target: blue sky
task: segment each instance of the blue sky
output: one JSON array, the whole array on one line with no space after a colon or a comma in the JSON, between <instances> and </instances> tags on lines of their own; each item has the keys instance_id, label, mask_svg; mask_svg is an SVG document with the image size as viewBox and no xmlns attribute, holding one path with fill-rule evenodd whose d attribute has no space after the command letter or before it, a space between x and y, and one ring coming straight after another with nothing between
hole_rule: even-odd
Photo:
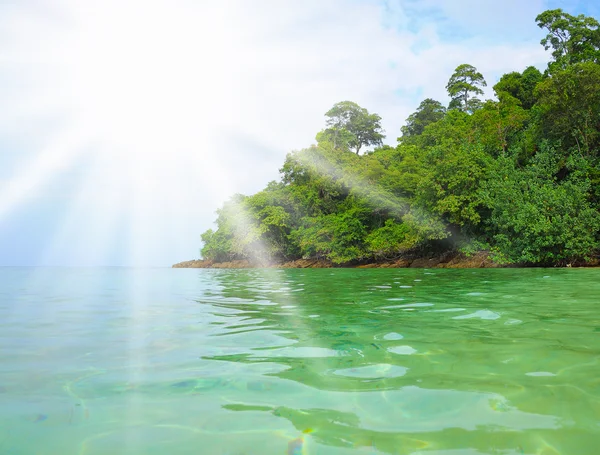
<instances>
[{"instance_id":1,"label":"blue sky","mask_svg":"<svg viewBox=\"0 0 600 455\"><path fill-rule=\"evenodd\" d=\"M600 7L591 1L506 0L500 3L471 0L282 0L193 2L189 0L106 0L100 3L77 0L28 0L0 4L0 175L0 265L113 265L168 266L175 262L198 257L201 232L212 226L215 210L234 192L253 193L277 177L286 152L310 145L324 124L323 114L337 101L352 100L383 117L388 143L394 145L402 123L424 97L447 101L444 87L454 68L463 62L475 65L488 80L488 98L499 75L534 64L543 70L549 57L539 43L544 34L535 24L535 16L550 7L600 17Z\"/></svg>"}]
</instances>

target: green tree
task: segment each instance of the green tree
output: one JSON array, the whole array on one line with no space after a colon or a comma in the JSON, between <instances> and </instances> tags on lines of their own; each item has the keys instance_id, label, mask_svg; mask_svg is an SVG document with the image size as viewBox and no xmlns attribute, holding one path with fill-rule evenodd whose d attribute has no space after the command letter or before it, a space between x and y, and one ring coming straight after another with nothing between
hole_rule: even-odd
<instances>
[{"instance_id":1,"label":"green tree","mask_svg":"<svg viewBox=\"0 0 600 455\"><path fill-rule=\"evenodd\" d=\"M458 146L465 142L474 143L475 137L472 125L472 117L467 113L459 109L450 109L444 117L439 121L431 124L426 127L421 135L411 138L410 143L417 145L421 150L435 145L448 145L452 144Z\"/></svg>"},{"instance_id":2,"label":"green tree","mask_svg":"<svg viewBox=\"0 0 600 455\"><path fill-rule=\"evenodd\" d=\"M360 158L352 153L339 153L339 150L332 148L330 144L325 144L330 146L315 146L288 154L280 171L283 183L288 186L290 196L297 205L303 209L305 215L315 216L334 212L340 202L348 195L350 190L344 180L345 169L352 167Z\"/></svg>"},{"instance_id":3,"label":"green tree","mask_svg":"<svg viewBox=\"0 0 600 455\"><path fill-rule=\"evenodd\" d=\"M286 260L294 257L297 253L297 248L289 240L290 233L296 226L300 215L297 205L293 202L289 188L282 184L273 181L269 183L265 189L247 198L244 203L247 213L251 214L259 232L263 250L269 261L278 260Z\"/></svg>"},{"instance_id":4,"label":"green tree","mask_svg":"<svg viewBox=\"0 0 600 455\"><path fill-rule=\"evenodd\" d=\"M523 73L515 72L508 73L502 76L498 82L493 88L496 94L499 99L508 95L517 100L523 109L531 109L536 102L535 89L538 83L542 81L543 75L537 68L530 66L523 71Z\"/></svg>"},{"instance_id":5,"label":"green tree","mask_svg":"<svg viewBox=\"0 0 600 455\"><path fill-rule=\"evenodd\" d=\"M231 236L226 233L224 228L220 227L216 232L210 229L201 234L201 239L204 245L201 249L201 256L205 259L217 262L225 262L234 259L235 256L232 252L232 247Z\"/></svg>"},{"instance_id":6,"label":"green tree","mask_svg":"<svg viewBox=\"0 0 600 455\"><path fill-rule=\"evenodd\" d=\"M383 226L372 231L366 236L365 241L370 255L376 258L393 258L398 256L402 251L414 246L411 242L410 233L410 229L406 223L399 223L392 219L387 219Z\"/></svg>"},{"instance_id":7,"label":"green tree","mask_svg":"<svg viewBox=\"0 0 600 455\"><path fill-rule=\"evenodd\" d=\"M406 125L401 128L402 135L405 137L417 136L423 133L425 127L442 119L446 112L446 108L438 101L428 98L421 102L417 110L406 119Z\"/></svg>"},{"instance_id":8,"label":"green tree","mask_svg":"<svg viewBox=\"0 0 600 455\"><path fill-rule=\"evenodd\" d=\"M540 117L540 137L561 140L565 153L572 146L585 155L600 156L600 136L600 65L589 62L574 64L546 79L537 86L536 94L539 99L537 106Z\"/></svg>"},{"instance_id":9,"label":"green tree","mask_svg":"<svg viewBox=\"0 0 600 455\"><path fill-rule=\"evenodd\" d=\"M486 178L487 168L491 159L483 150L482 146L465 143L457 147L445 145L432 147L423 154L424 172L418 184L418 191L414 199L418 205L444 217L447 222L459 226L469 227L477 225L481 221L479 208L481 204L477 194L477 189Z\"/></svg>"},{"instance_id":10,"label":"green tree","mask_svg":"<svg viewBox=\"0 0 600 455\"><path fill-rule=\"evenodd\" d=\"M201 235L204 246L201 251L203 258L219 262L230 261L240 259L246 259L254 250L255 242L259 235L255 225L248 216L244 208L244 203L247 197L240 194L236 194L223 204L223 207L217 210L217 230L213 231L210 229Z\"/></svg>"},{"instance_id":11,"label":"green tree","mask_svg":"<svg viewBox=\"0 0 600 455\"><path fill-rule=\"evenodd\" d=\"M585 176L586 162L580 158L571 160L572 173L566 180L558 181L555 177L561 166L559 156L554 149L543 143L540 150L526 168L517 167L515 161L508 157L501 157L490 172L490 178L483 182L478 197L491 212L485 222L487 239L499 262L550 265L563 265L579 260L590 258L599 247L598 236L600 229L600 213L589 203L590 182Z\"/></svg>"},{"instance_id":12,"label":"green tree","mask_svg":"<svg viewBox=\"0 0 600 455\"><path fill-rule=\"evenodd\" d=\"M475 95L481 95L484 93L481 87L488 86L482 74L478 72L476 68L468 64L461 64L455 70L446 87L451 100L449 107L451 109L459 109L465 112L471 113L480 107L482 103Z\"/></svg>"},{"instance_id":13,"label":"green tree","mask_svg":"<svg viewBox=\"0 0 600 455\"><path fill-rule=\"evenodd\" d=\"M522 128L525 123L529 118L528 112L519 106L519 101L511 96L501 92L499 97L500 101L497 102L489 100L484 103L483 107L474 113L472 121L473 127L478 137L478 141L484 148L487 153L496 157L500 153L505 154L513 139Z\"/></svg>"},{"instance_id":14,"label":"green tree","mask_svg":"<svg viewBox=\"0 0 600 455\"><path fill-rule=\"evenodd\" d=\"M328 143L333 149L340 151L351 151L354 145L356 138L354 134L344 128L332 127L321 131L316 136L317 143L322 147L327 147Z\"/></svg>"},{"instance_id":15,"label":"green tree","mask_svg":"<svg viewBox=\"0 0 600 455\"><path fill-rule=\"evenodd\" d=\"M549 34L540 41L546 50L552 48L553 61L548 64L548 71L552 72L563 69L572 64L586 62L600 63L600 24L596 19L583 15L573 16L566 13L561 9L546 10L535 18L538 26L547 30Z\"/></svg>"},{"instance_id":16,"label":"green tree","mask_svg":"<svg viewBox=\"0 0 600 455\"><path fill-rule=\"evenodd\" d=\"M333 143L334 147L345 146L353 150L358 154L363 146L376 145L382 145L382 142L385 137L381 124L381 117L377 114L370 114L366 109L351 101L344 101L336 104L324 115L327 117L327 128L316 137L318 141L328 140Z\"/></svg>"},{"instance_id":17,"label":"green tree","mask_svg":"<svg viewBox=\"0 0 600 455\"><path fill-rule=\"evenodd\" d=\"M370 215L370 210L359 198L349 197L339 204L337 212L303 219L300 227L292 233L292 237L299 247L303 257L326 258L337 264L345 263L362 259L368 254L366 248L365 241Z\"/></svg>"}]
</instances>

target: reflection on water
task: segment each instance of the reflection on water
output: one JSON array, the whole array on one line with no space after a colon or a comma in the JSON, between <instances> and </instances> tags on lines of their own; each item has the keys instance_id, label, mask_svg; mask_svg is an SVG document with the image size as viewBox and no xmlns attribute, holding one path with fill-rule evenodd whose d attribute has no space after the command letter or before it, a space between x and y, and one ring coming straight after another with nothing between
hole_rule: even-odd
<instances>
[{"instance_id":1,"label":"reflection on water","mask_svg":"<svg viewBox=\"0 0 600 455\"><path fill-rule=\"evenodd\" d=\"M372 270L344 269L284 270L1 269L0 282L0 453L8 455L74 454L81 455L120 454L399 454L455 455L470 454L595 454L600 444L600 281L597 270Z\"/></svg>"}]
</instances>

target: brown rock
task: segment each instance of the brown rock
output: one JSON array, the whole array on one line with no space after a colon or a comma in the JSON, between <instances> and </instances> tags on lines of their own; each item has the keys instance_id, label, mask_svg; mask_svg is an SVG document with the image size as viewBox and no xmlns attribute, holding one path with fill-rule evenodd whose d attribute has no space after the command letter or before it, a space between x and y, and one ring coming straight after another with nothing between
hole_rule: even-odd
<instances>
[{"instance_id":1,"label":"brown rock","mask_svg":"<svg viewBox=\"0 0 600 455\"><path fill-rule=\"evenodd\" d=\"M448 251L450 252L443 253L440 257L440 265L437 266L441 266L441 264L444 264L449 262L456 257L458 253L453 251Z\"/></svg>"},{"instance_id":2,"label":"brown rock","mask_svg":"<svg viewBox=\"0 0 600 455\"><path fill-rule=\"evenodd\" d=\"M279 268L330 268L334 265L329 261L322 259L299 259L297 260L291 261L280 264L271 265L272 267Z\"/></svg>"},{"instance_id":3,"label":"brown rock","mask_svg":"<svg viewBox=\"0 0 600 455\"><path fill-rule=\"evenodd\" d=\"M467 257L467 256L463 254L459 254L446 264L448 268L495 268L500 266L492 261L490 257L488 252L483 251Z\"/></svg>"},{"instance_id":4,"label":"brown rock","mask_svg":"<svg viewBox=\"0 0 600 455\"><path fill-rule=\"evenodd\" d=\"M207 260L189 260L191 261L186 261L175 264L171 267L176 268L209 268L212 266L212 262Z\"/></svg>"},{"instance_id":5,"label":"brown rock","mask_svg":"<svg viewBox=\"0 0 600 455\"><path fill-rule=\"evenodd\" d=\"M216 263L212 264L211 268L229 269L248 268L253 268L253 264L252 266L249 261L245 260L235 260L235 261Z\"/></svg>"},{"instance_id":6,"label":"brown rock","mask_svg":"<svg viewBox=\"0 0 600 455\"><path fill-rule=\"evenodd\" d=\"M440 258L433 258L429 259L425 258L418 258L411 262L410 267L411 268L433 268L440 264Z\"/></svg>"},{"instance_id":7,"label":"brown rock","mask_svg":"<svg viewBox=\"0 0 600 455\"><path fill-rule=\"evenodd\" d=\"M400 259L394 263L394 267L399 268L406 268L410 267L411 263L411 261L407 259Z\"/></svg>"}]
</instances>

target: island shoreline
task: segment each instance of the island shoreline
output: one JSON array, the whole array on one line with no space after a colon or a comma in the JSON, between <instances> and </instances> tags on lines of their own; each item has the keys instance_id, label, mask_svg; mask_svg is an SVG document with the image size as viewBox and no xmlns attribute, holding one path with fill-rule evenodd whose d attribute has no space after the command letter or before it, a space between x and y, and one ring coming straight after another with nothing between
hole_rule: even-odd
<instances>
[{"instance_id":1,"label":"island shoreline","mask_svg":"<svg viewBox=\"0 0 600 455\"><path fill-rule=\"evenodd\" d=\"M458 252L451 252L423 257L406 257L395 259L336 264L326 259L300 259L268 263L245 260L247 259L219 262L200 259L185 261L174 264L171 268L199 268L222 269L240 269L263 268L283 269L298 268L387 268L454 268L458 269L467 268L516 268L521 267L536 268L546 268L550 267L559 268L592 268L600 266L600 259L596 258L589 261L582 261L569 264L552 266L521 264L500 264L493 261L488 252L484 251L471 255Z\"/></svg>"}]
</instances>

